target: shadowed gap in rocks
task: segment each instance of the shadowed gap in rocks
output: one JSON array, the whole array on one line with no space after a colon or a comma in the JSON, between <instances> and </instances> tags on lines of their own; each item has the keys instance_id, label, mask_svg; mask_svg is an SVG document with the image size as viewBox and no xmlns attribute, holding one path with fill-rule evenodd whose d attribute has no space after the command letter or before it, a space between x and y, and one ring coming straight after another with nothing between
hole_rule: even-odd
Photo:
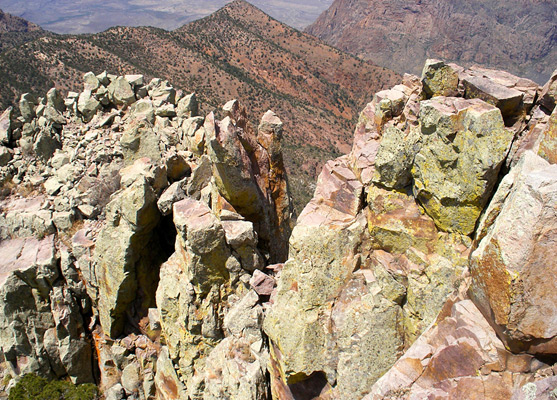
<instances>
[{"instance_id":1,"label":"shadowed gap in rocks","mask_svg":"<svg viewBox=\"0 0 557 400\"><path fill-rule=\"evenodd\" d=\"M149 259L150 268L147 269L143 268L143 274L138 270L138 285L136 299L127 311L127 326L125 332L127 334L140 332L149 336L150 335L148 314L149 308L156 308L156 300L155 296L158 288L160 277L160 268L163 263L167 261L174 252L177 233L173 220L172 214L166 216L162 216L156 228L153 230L151 240L146 244L147 248L145 253Z\"/></svg>"},{"instance_id":2,"label":"shadowed gap in rocks","mask_svg":"<svg viewBox=\"0 0 557 400\"><path fill-rule=\"evenodd\" d=\"M325 375L322 371L312 373L306 380L289 385L294 400L309 400L318 399L328 385L328 383Z\"/></svg>"}]
</instances>

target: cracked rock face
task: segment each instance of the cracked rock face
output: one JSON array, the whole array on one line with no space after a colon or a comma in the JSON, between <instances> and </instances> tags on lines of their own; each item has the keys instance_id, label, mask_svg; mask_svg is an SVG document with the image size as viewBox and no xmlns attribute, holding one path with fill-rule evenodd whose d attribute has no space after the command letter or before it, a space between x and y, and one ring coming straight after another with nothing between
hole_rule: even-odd
<instances>
[{"instance_id":1,"label":"cracked rock face","mask_svg":"<svg viewBox=\"0 0 557 400\"><path fill-rule=\"evenodd\" d=\"M414 158L412 173L414 184L413 190L417 199L442 230L468 235L473 232L476 222L492 191L501 165L512 142L513 134L504 128L500 110L478 99L464 100L457 98L438 97L421 103L420 118L423 145Z\"/></svg>"},{"instance_id":2,"label":"cracked rock face","mask_svg":"<svg viewBox=\"0 0 557 400\"><path fill-rule=\"evenodd\" d=\"M540 89L532 82L498 71L463 68L432 59L425 65L422 81L406 75L403 84L376 94L360 116L351 155L328 163L319 177L314 197L300 216L291 236L289 260L284 264L264 326L271 343L271 386L274 398L368 399L461 398L508 398L520 395L523 384L554 372L534 354L553 354L552 337L554 279L541 279L550 276L555 261L547 253L555 250L552 189L556 181L549 163L532 152L554 154L550 110L543 110L534 102ZM502 165L517 164L503 181L499 182ZM545 381L539 381L540 394L547 387Z\"/></svg>"},{"instance_id":3,"label":"cracked rock face","mask_svg":"<svg viewBox=\"0 0 557 400\"><path fill-rule=\"evenodd\" d=\"M23 94L19 109L5 111L0 118L2 149L0 205L0 378L1 397L23 374L32 372L46 377L98 384L106 399L162 400L230 400L371 399L551 398L557 369L551 364L556 354L555 272L557 161L553 79L543 88L502 71L468 68L430 59L421 78L405 74L401 84L376 94L359 116L352 152L324 164L313 197L292 226L292 210L282 152L283 122L269 110L255 128L238 100L227 102L220 112L199 116L196 94L184 95L159 78L148 81L137 75L85 74L83 91L64 98L54 89L43 98Z\"/></svg>"},{"instance_id":4,"label":"cracked rock face","mask_svg":"<svg viewBox=\"0 0 557 400\"><path fill-rule=\"evenodd\" d=\"M554 354L556 349L557 333L555 322L555 295L554 284L546 278L552 275L557 267L557 263L554 258L557 229L555 217L557 210L557 166L549 163L533 154L528 154L509 174L515 178L506 186L501 186L495 198L505 198L498 206L498 215L491 225L485 226L486 233L479 243L471 258L473 282L471 290L473 297L478 305L501 331L502 337L508 347L516 351L526 351L532 354Z\"/></svg>"}]
</instances>

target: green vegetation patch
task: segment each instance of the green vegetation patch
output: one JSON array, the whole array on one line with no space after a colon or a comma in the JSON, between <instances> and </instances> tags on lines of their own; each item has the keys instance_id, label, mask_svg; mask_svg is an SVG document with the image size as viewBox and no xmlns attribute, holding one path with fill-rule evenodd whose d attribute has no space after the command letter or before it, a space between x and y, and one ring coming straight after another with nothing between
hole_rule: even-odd
<instances>
[{"instance_id":1,"label":"green vegetation patch","mask_svg":"<svg viewBox=\"0 0 557 400\"><path fill-rule=\"evenodd\" d=\"M70 382L64 381L51 381L33 374L26 374L21 379L9 393L9 400L95 400L99 399L99 392L97 387L93 384L87 384L75 385Z\"/></svg>"}]
</instances>

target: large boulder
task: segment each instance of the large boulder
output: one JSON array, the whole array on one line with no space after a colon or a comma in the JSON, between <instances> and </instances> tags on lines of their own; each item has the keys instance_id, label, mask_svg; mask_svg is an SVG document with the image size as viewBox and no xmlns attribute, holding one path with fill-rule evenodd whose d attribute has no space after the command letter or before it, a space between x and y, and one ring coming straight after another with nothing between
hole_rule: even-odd
<instances>
[{"instance_id":1,"label":"large boulder","mask_svg":"<svg viewBox=\"0 0 557 400\"><path fill-rule=\"evenodd\" d=\"M538 95L539 87L536 83L530 80L518 77L507 72L476 67L472 67L466 70L461 69L459 76L465 92L465 97L469 99L474 98L479 98L499 108L501 111L506 126L514 126L519 131L526 116L530 111Z\"/></svg>"},{"instance_id":2,"label":"large boulder","mask_svg":"<svg viewBox=\"0 0 557 400\"><path fill-rule=\"evenodd\" d=\"M95 98L90 90L84 90L79 96L77 104L77 109L81 114L84 122L90 122L96 114L102 107L100 102Z\"/></svg>"},{"instance_id":3,"label":"large boulder","mask_svg":"<svg viewBox=\"0 0 557 400\"><path fill-rule=\"evenodd\" d=\"M392 139L389 144L385 143L380 162L387 171L391 169L405 175L407 174L392 164L397 162L395 157L391 157L388 152L392 150L398 152L403 147L404 159L399 165L403 168L407 166L409 151L410 147L401 144L398 139L414 137L408 132L418 124L419 102L422 90L422 85L418 77L411 75L404 75L402 84L395 86L391 89L378 92L361 113L355 130L353 147L349 156L350 164L359 180L366 186L370 184L375 174L375 164L380 145L382 141L382 136L387 130ZM395 138L393 129L400 131L399 138Z\"/></svg>"},{"instance_id":4,"label":"large boulder","mask_svg":"<svg viewBox=\"0 0 557 400\"><path fill-rule=\"evenodd\" d=\"M46 198L42 196L38 196L33 198L25 198L6 201L1 204L3 211L0 215L0 239L16 238L33 237L31 236L44 237L54 233L55 230L52 219L52 211L45 208Z\"/></svg>"},{"instance_id":5,"label":"large boulder","mask_svg":"<svg viewBox=\"0 0 557 400\"><path fill-rule=\"evenodd\" d=\"M415 155L420 150L422 138L418 128L409 129L406 133L393 126L387 126L384 130L380 144L375 159L375 173L373 177L373 181L389 188L400 189L410 185L412 181L411 168L413 164Z\"/></svg>"},{"instance_id":6,"label":"large boulder","mask_svg":"<svg viewBox=\"0 0 557 400\"><path fill-rule=\"evenodd\" d=\"M136 100L135 94L132 87L128 81L123 77L118 77L111 82L107 88L110 101L114 104L118 106L128 106L135 102Z\"/></svg>"},{"instance_id":7,"label":"large boulder","mask_svg":"<svg viewBox=\"0 0 557 400\"><path fill-rule=\"evenodd\" d=\"M195 93L188 94L190 95L185 96L179 100L176 109L176 113L178 117L183 118L190 118L198 116L198 111L199 107L196 95Z\"/></svg>"},{"instance_id":8,"label":"large boulder","mask_svg":"<svg viewBox=\"0 0 557 400\"><path fill-rule=\"evenodd\" d=\"M46 105L47 107L51 107L59 113L61 113L65 111L65 105L64 100L59 90L55 88L52 88L47 92L46 97Z\"/></svg>"},{"instance_id":9,"label":"large boulder","mask_svg":"<svg viewBox=\"0 0 557 400\"><path fill-rule=\"evenodd\" d=\"M14 376L27 373L39 373L46 376L55 377L59 371L53 371L51 367L51 355L53 365L60 365L58 354L48 353L45 336L49 330L56 326L50 309L49 298L50 289L58 277L56 253L53 236L49 236L41 241L34 238L26 238L3 241L0 245L0 250L3 257L0 267L0 289L2 301L0 303L0 341L3 354Z\"/></svg>"},{"instance_id":10,"label":"large boulder","mask_svg":"<svg viewBox=\"0 0 557 400\"><path fill-rule=\"evenodd\" d=\"M160 138L153 129L153 125L143 118L142 120L134 120L127 124L120 140L124 156L124 160L127 165L133 164L137 160L141 158L146 157L156 162L162 158L162 153L161 148L162 144Z\"/></svg>"},{"instance_id":11,"label":"large boulder","mask_svg":"<svg viewBox=\"0 0 557 400\"><path fill-rule=\"evenodd\" d=\"M42 161L46 163L54 154L56 150L60 149L62 146L59 139L59 136L56 131L51 128L42 128L36 136L34 140L33 146L33 150L38 158Z\"/></svg>"},{"instance_id":12,"label":"large boulder","mask_svg":"<svg viewBox=\"0 0 557 400\"><path fill-rule=\"evenodd\" d=\"M442 230L470 235L473 231L477 220L487 202L496 183L499 171L512 142L513 134L504 127L499 109L478 99L466 100L458 98L437 97L421 103L420 122L423 144L415 157L412 173L414 180L414 192L417 199Z\"/></svg>"},{"instance_id":13,"label":"large boulder","mask_svg":"<svg viewBox=\"0 0 557 400\"><path fill-rule=\"evenodd\" d=\"M443 61L434 59L428 59L425 64L423 69L422 76L423 90L426 96L430 98L434 96L445 96L449 97L458 95L458 89L459 79L458 72L453 69L450 65L446 65Z\"/></svg>"},{"instance_id":14,"label":"large boulder","mask_svg":"<svg viewBox=\"0 0 557 400\"><path fill-rule=\"evenodd\" d=\"M29 93L25 93L21 95L19 103L19 107L23 120L27 123L31 121L36 116L35 111L38 104L37 98L33 95Z\"/></svg>"},{"instance_id":15,"label":"large boulder","mask_svg":"<svg viewBox=\"0 0 557 400\"><path fill-rule=\"evenodd\" d=\"M102 84L94 73L90 71L83 75L84 90L87 91L96 91L99 87Z\"/></svg>"},{"instance_id":16,"label":"large boulder","mask_svg":"<svg viewBox=\"0 0 557 400\"><path fill-rule=\"evenodd\" d=\"M478 246L471 258L472 285L470 290L475 302L497 327L503 341L512 351L526 351L532 354L555 354L557 350L557 318L554 305L557 300L557 288L553 279L546 279L557 272L557 263L554 256L557 237L557 222L555 218L557 210L557 165L552 165L531 153L527 153L522 161L514 168L498 190L482 222Z\"/></svg>"}]
</instances>

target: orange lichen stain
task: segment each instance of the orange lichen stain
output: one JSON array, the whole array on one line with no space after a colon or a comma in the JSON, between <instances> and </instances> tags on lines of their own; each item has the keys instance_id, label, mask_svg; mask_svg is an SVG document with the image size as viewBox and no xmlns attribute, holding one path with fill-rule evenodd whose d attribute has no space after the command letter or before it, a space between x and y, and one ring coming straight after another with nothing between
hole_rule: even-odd
<instances>
[{"instance_id":1,"label":"orange lichen stain","mask_svg":"<svg viewBox=\"0 0 557 400\"><path fill-rule=\"evenodd\" d=\"M297 292L298 292L299 288L298 290L298 282L296 281L294 281L291 286L290 289L291 290Z\"/></svg>"},{"instance_id":2,"label":"orange lichen stain","mask_svg":"<svg viewBox=\"0 0 557 400\"><path fill-rule=\"evenodd\" d=\"M163 374L161 374L162 386L160 389L167 393L167 394L171 396L168 398L174 399L178 399L178 388L175 382L170 378Z\"/></svg>"}]
</instances>

